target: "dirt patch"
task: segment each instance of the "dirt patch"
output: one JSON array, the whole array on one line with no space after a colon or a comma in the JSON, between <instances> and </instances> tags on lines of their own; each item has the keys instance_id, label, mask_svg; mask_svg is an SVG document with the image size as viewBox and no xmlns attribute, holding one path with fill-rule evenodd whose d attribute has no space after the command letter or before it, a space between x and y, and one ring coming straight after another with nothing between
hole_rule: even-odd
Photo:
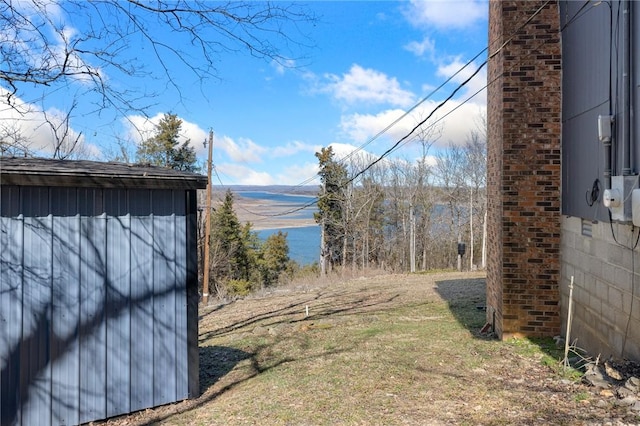
<instances>
[{"instance_id":1,"label":"dirt patch","mask_svg":"<svg viewBox=\"0 0 640 426\"><path fill-rule=\"evenodd\" d=\"M384 425L455 425L565 424L570 425L635 424L639 418L627 407L621 407L582 382L580 377L562 373L553 339L499 341L479 333L484 323L485 280L481 273L449 273L422 275L385 275L333 283L322 286L279 289L270 294L202 308L200 314L200 377L202 394L199 398L117 418L98 424L121 425L165 424L176 425L340 425L361 424Z\"/></svg>"}]
</instances>

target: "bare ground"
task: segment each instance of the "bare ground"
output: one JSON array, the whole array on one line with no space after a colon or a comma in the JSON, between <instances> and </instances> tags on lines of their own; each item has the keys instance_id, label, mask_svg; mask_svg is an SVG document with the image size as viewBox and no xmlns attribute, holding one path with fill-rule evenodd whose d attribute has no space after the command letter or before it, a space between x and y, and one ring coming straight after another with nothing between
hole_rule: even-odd
<instances>
[{"instance_id":1,"label":"bare ground","mask_svg":"<svg viewBox=\"0 0 640 426\"><path fill-rule=\"evenodd\" d=\"M577 377L559 367L558 351L551 340L530 341L524 340L500 341L478 332L484 324L485 279L482 273L442 273L423 275L384 275L323 284L283 288L251 298L200 308L200 397L98 423L117 426L154 424L183 425L505 425L517 424L530 425L563 424L569 425L636 424L639 418L628 407L621 407L604 391L589 387Z\"/></svg>"}]
</instances>

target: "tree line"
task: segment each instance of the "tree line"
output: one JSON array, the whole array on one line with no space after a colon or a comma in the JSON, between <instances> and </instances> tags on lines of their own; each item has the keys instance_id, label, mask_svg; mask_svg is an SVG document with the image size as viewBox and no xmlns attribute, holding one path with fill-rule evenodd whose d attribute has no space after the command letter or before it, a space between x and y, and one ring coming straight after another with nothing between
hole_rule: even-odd
<instances>
[{"instance_id":1,"label":"tree line","mask_svg":"<svg viewBox=\"0 0 640 426\"><path fill-rule=\"evenodd\" d=\"M24 134L23 122L32 120L32 107L20 99L33 88L41 88L41 122L53 139L48 149L54 158L86 158L85 135L73 131L70 123L86 103L88 93L100 94L94 113L140 114L146 116L153 93L144 92L145 84L133 85L137 91L115 83L121 78L159 78L182 99L180 84L164 65L168 60L185 65L183 70L203 82L217 78L216 65L222 52L243 48L253 55L287 66L296 55L290 48L308 48L306 35L297 30L299 23L312 23L316 18L307 10L286 4L254 2L236 2L220 5L198 0L184 3L178 11L171 2L159 1L153 7L134 1L107 0L103 2L65 1L64 10L71 16L94 16L81 32L70 32L48 2L26 1L5 4L0 15L1 26L12 36L0 41L6 61L0 68L0 84L6 104L16 118L0 123L0 155L35 156L45 147L35 145ZM410 161L380 161L362 156L352 156L347 160L337 160L330 147L317 152L322 184L318 196L318 211L316 218L322 229L322 255L318 265L321 272L381 268L398 272L450 268L456 266L458 242L466 242L465 266L484 265L486 194L486 138L483 131L472 132L464 146L452 145L432 162L427 154L437 136L427 130L418 133L417 141L422 147L421 158ZM248 225L240 225L234 217L232 193L210 219L216 221L211 241L216 251L211 262L216 287L223 291L242 293L259 287L273 285L292 269L287 250L286 235L282 233L261 244ZM190 142L180 138L181 120L174 114L165 114L153 136L136 145L133 153L124 148L117 159L191 171L201 170ZM201 62L185 61L186 54L180 47L168 49L158 36L170 32L176 46L197 45L203 53ZM47 113L44 100L62 88L69 91L71 97L65 111ZM128 48L140 45L155 53L150 62L132 59ZM157 28L159 32L131 31L132 27L140 29Z\"/></svg>"},{"instance_id":2,"label":"tree line","mask_svg":"<svg viewBox=\"0 0 640 426\"><path fill-rule=\"evenodd\" d=\"M470 133L462 145L451 144L434 157L427 155L438 135L422 132L420 141L422 147L421 156L415 161L393 160L378 163L373 156L351 156L346 160L337 159L331 145L317 152L321 185L318 193L317 210L314 217L321 231L320 260L303 272L318 275L333 273L354 273L369 269L381 269L399 273L460 268L464 269L485 268L486 230L486 139L481 128ZM251 223L240 224L233 208L233 194L228 190L222 202L211 214L211 276L210 291L217 296L243 295L255 290L278 285L294 276L302 269L288 257L287 233L278 232L262 243L251 229ZM462 242L466 252L460 257L459 246Z\"/></svg>"},{"instance_id":3,"label":"tree line","mask_svg":"<svg viewBox=\"0 0 640 426\"><path fill-rule=\"evenodd\" d=\"M373 158L351 156L346 160L337 160L331 147L324 148L316 154L319 162L321 184L316 219L322 230L320 268L322 272L380 268L396 272L415 272L420 270L447 269L458 267L458 249L460 242L465 246L462 269L483 268L486 243L486 142L483 131L471 131L464 145L450 145L433 159L427 155L434 139L419 139L423 149L421 157L414 161L396 160L376 163L374 167L366 168Z\"/></svg>"},{"instance_id":4,"label":"tree line","mask_svg":"<svg viewBox=\"0 0 640 426\"><path fill-rule=\"evenodd\" d=\"M321 231L320 260L303 272L317 271L322 275L329 273L374 269L382 269L394 272L410 272L455 268L458 264L458 245L465 244L464 269L484 267L486 203L486 141L482 130L471 131L464 145L451 145L434 159L427 154L439 135L423 131L417 139L422 148L420 157L414 161L398 160L376 162L373 156L351 156L345 160L337 159L330 145L316 153L321 183L315 216ZM234 210L232 193L228 190L222 202L211 212L210 259L210 292L216 297L241 296L256 290L271 287L291 278L303 268L290 258L287 234L280 231L261 242L250 223L241 224ZM135 152L135 162L190 172L201 172L194 149L189 140L180 141L182 121L174 114L166 113L156 126L154 134L140 143ZM201 231L198 243L201 254L205 243L204 235ZM204 215L200 215L199 228L204 229Z\"/></svg>"}]
</instances>

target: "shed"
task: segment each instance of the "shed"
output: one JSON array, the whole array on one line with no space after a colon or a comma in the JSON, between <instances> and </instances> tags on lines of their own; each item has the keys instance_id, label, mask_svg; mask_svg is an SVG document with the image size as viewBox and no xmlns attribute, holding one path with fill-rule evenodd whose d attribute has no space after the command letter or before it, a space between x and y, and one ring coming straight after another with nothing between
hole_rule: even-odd
<instances>
[{"instance_id":1,"label":"shed","mask_svg":"<svg viewBox=\"0 0 640 426\"><path fill-rule=\"evenodd\" d=\"M110 417L197 396L199 392L198 367L198 306L196 232L196 190L206 187L206 176L155 167L112 163L24 158L0 158L0 426L19 425L72 425Z\"/></svg>"}]
</instances>

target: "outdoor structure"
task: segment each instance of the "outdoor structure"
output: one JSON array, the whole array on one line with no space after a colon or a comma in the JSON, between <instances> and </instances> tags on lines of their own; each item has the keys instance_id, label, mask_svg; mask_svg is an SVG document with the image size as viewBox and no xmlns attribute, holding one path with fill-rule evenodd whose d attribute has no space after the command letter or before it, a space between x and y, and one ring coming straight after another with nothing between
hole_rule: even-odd
<instances>
[{"instance_id":1,"label":"outdoor structure","mask_svg":"<svg viewBox=\"0 0 640 426\"><path fill-rule=\"evenodd\" d=\"M490 49L488 99L488 154L489 234L496 236L490 244L487 279L487 319L501 338L520 335L537 336L566 335L570 287L573 278L573 310L570 340L593 355L640 360L640 296L637 292L639 255L640 192L632 193L638 187L640 122L634 114L640 80L640 34L633 28L640 28L640 9L636 2L622 1L600 2L550 1L490 1Z\"/></svg>"},{"instance_id":2,"label":"outdoor structure","mask_svg":"<svg viewBox=\"0 0 640 426\"><path fill-rule=\"evenodd\" d=\"M487 220L488 234L495 237L489 240L487 270L487 317L500 337L523 335L555 335L560 334L559 302L560 266L560 183L561 171L560 136L561 68L557 2L521 1L490 1L489 67L488 106L488 213Z\"/></svg>"},{"instance_id":3,"label":"outdoor structure","mask_svg":"<svg viewBox=\"0 0 640 426\"><path fill-rule=\"evenodd\" d=\"M96 420L197 396L199 392L198 367L198 303L196 237L196 189L206 187L206 177L160 168L111 163L14 158L0 158L0 425L72 425Z\"/></svg>"}]
</instances>

